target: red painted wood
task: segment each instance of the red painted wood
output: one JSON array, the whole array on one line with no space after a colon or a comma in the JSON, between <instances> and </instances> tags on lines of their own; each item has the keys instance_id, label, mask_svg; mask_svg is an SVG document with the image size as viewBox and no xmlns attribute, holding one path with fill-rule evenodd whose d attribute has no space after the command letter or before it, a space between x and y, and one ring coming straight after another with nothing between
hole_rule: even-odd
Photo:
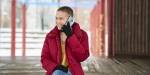
<instances>
[{"instance_id":1,"label":"red painted wood","mask_svg":"<svg viewBox=\"0 0 150 75\"><path fill-rule=\"evenodd\" d=\"M11 4L12 2L11 7L11 55L14 59L15 55L16 43L16 0L12 0Z\"/></svg>"},{"instance_id":2,"label":"red painted wood","mask_svg":"<svg viewBox=\"0 0 150 75\"><path fill-rule=\"evenodd\" d=\"M93 9L91 13L91 24L90 22L91 26L90 24L91 34L91 44L92 42L91 47L91 51L93 55L98 56L104 56L104 51L105 53L104 48L104 27L105 29L104 20L104 0L99 0L96 5Z\"/></svg>"},{"instance_id":3,"label":"red painted wood","mask_svg":"<svg viewBox=\"0 0 150 75\"><path fill-rule=\"evenodd\" d=\"M111 57L115 56L115 51L113 47L113 26L114 22L113 24L114 20L113 22L114 14L114 0L108 0L108 7L110 12L109 13L110 17L109 18L108 25L109 23L109 30L108 31L109 35L108 40L109 40L109 44L108 47L109 45L108 50L108 56Z\"/></svg>"},{"instance_id":4,"label":"red painted wood","mask_svg":"<svg viewBox=\"0 0 150 75\"><path fill-rule=\"evenodd\" d=\"M26 6L27 5L23 4L22 9L22 47L23 53L22 51L22 56L25 56L26 52Z\"/></svg>"}]
</instances>

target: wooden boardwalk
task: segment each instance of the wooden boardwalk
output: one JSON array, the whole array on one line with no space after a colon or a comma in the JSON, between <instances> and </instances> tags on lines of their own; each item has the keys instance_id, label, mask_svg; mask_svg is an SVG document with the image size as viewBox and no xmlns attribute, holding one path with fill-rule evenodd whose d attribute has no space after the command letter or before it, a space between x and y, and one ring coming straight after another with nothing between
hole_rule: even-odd
<instances>
[{"instance_id":1,"label":"wooden boardwalk","mask_svg":"<svg viewBox=\"0 0 150 75\"><path fill-rule=\"evenodd\" d=\"M149 75L150 73L150 59L146 58L140 58L142 59L136 58L98 58L94 59L89 59L85 62L82 63L82 65L85 71L85 75ZM11 58L7 57L0 57L0 75L44 75L44 71L45 72L41 67L40 61L40 57L27 57L26 59L20 58L22 57L17 57L16 60L11 60Z\"/></svg>"}]
</instances>

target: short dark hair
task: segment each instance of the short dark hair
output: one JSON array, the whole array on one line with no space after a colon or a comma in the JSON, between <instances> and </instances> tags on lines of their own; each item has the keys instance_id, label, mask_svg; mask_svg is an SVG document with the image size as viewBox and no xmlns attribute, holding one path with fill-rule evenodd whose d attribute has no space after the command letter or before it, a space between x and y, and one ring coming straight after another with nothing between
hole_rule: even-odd
<instances>
[{"instance_id":1,"label":"short dark hair","mask_svg":"<svg viewBox=\"0 0 150 75\"><path fill-rule=\"evenodd\" d=\"M57 11L62 11L67 13L71 16L73 17L73 9L71 7L65 6L63 6L59 8L58 7Z\"/></svg>"}]
</instances>

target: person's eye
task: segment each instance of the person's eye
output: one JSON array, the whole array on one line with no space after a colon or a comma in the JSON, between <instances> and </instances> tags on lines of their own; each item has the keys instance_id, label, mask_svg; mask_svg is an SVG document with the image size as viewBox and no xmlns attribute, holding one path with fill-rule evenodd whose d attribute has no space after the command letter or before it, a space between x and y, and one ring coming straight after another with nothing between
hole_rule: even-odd
<instances>
[{"instance_id":1,"label":"person's eye","mask_svg":"<svg viewBox=\"0 0 150 75\"><path fill-rule=\"evenodd\" d=\"M63 18L60 18L61 21Z\"/></svg>"}]
</instances>

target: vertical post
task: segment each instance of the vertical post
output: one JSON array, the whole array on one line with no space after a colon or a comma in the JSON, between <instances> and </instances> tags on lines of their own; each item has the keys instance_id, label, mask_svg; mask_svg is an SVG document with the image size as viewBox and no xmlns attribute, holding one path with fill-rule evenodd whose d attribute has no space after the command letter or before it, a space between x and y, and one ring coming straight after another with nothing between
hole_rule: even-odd
<instances>
[{"instance_id":1,"label":"vertical post","mask_svg":"<svg viewBox=\"0 0 150 75\"><path fill-rule=\"evenodd\" d=\"M109 24L108 31L108 42L109 40L108 47L109 45L108 52L108 56L111 57L115 56L115 53L113 43L113 28L114 14L114 1L116 0L108 0L108 6L109 10L108 15L109 15L108 20L108 26Z\"/></svg>"},{"instance_id":2,"label":"vertical post","mask_svg":"<svg viewBox=\"0 0 150 75\"><path fill-rule=\"evenodd\" d=\"M0 1L0 29L2 27L1 22L1 0Z\"/></svg>"},{"instance_id":3,"label":"vertical post","mask_svg":"<svg viewBox=\"0 0 150 75\"><path fill-rule=\"evenodd\" d=\"M15 58L15 54L16 44L16 35L15 37L16 33L16 0L12 0L11 4L12 2L11 7L11 57L14 58Z\"/></svg>"},{"instance_id":4,"label":"vertical post","mask_svg":"<svg viewBox=\"0 0 150 75\"><path fill-rule=\"evenodd\" d=\"M105 39L105 44L104 42L105 46L104 49L105 47L105 56L108 56L108 49L109 45L108 47L109 42L108 37L108 9L109 11L108 4L108 0L104 0L104 14L103 12L104 16L105 21L104 19L105 23L104 21L105 25L105 30L104 28L105 32L105 33L104 37L105 35L104 41Z\"/></svg>"},{"instance_id":5,"label":"vertical post","mask_svg":"<svg viewBox=\"0 0 150 75\"><path fill-rule=\"evenodd\" d=\"M25 56L26 52L26 7L25 2L22 7L22 47L23 53L22 51L22 56Z\"/></svg>"}]
</instances>

